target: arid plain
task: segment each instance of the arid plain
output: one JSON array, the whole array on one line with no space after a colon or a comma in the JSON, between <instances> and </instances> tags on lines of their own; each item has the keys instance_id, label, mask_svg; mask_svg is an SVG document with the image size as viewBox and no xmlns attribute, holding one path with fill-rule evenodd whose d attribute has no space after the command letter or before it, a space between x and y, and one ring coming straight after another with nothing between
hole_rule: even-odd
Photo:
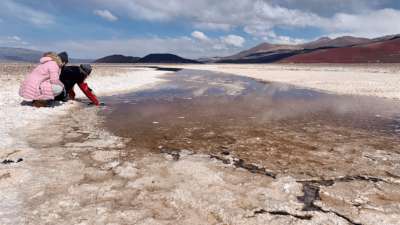
<instances>
[{"instance_id":1,"label":"arid plain","mask_svg":"<svg viewBox=\"0 0 400 225\"><path fill-rule=\"evenodd\" d=\"M7 224L400 224L400 64L337 65L327 64L266 64L147 65L96 65L89 81L106 106L98 108L87 105L84 100L69 102L53 108L39 109L19 105L22 100L18 95L19 82L33 66L29 64L0 64L0 119L3 124L0 130L0 224ZM160 70L159 67L184 69L176 73L171 70Z\"/></svg>"}]
</instances>

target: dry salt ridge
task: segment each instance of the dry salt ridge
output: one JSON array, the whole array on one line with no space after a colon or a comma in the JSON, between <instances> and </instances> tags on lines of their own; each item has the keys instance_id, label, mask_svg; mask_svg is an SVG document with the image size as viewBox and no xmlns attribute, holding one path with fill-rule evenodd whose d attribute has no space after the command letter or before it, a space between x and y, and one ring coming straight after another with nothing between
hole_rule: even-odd
<instances>
[{"instance_id":1,"label":"dry salt ridge","mask_svg":"<svg viewBox=\"0 0 400 225\"><path fill-rule=\"evenodd\" d=\"M130 139L118 136L103 127L104 118L99 112L102 108L88 107L82 102L71 102L55 108L38 109L20 106L21 99L17 96L19 82L32 65L2 64L0 99L0 119L3 123L0 133L0 158L3 162L0 166L0 224L322 224L400 224L400 148L389 143L398 143L397 137L386 137L377 144L343 143L330 148L319 146L310 153L328 159L320 164L334 169L326 173L318 173L318 167L307 174L298 174L295 170L304 168L287 169L273 168L274 161L263 164L250 162L239 155L229 154L223 151L219 154L192 150L153 152L131 156L131 152L144 152L138 147L132 146ZM196 66L196 69L212 70L250 76L269 81L285 82L305 87L344 94L372 95L389 98L400 98L400 75L397 67L372 69L331 67L285 66L264 66L257 68L224 65L220 66ZM169 72L146 68L97 66L89 82L98 95L104 96L149 89L165 81L165 77ZM345 140L340 128L326 127L325 139L332 137L351 142L351 136ZM243 143L251 144L261 141L258 137L246 137ZM361 131L356 131L362 136L368 139ZM336 163L344 169L334 168Z\"/></svg>"}]
</instances>

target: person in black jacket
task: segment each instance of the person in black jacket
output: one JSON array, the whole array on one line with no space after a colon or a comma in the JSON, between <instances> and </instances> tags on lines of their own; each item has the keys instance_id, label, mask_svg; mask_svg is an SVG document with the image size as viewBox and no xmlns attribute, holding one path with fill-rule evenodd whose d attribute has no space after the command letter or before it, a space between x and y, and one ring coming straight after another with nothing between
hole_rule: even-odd
<instances>
[{"instance_id":1,"label":"person in black jacket","mask_svg":"<svg viewBox=\"0 0 400 225\"><path fill-rule=\"evenodd\" d=\"M74 87L76 83L82 91L91 101L95 105L99 105L99 102L96 96L89 87L87 83L85 82L86 78L91 74L92 68L90 64L82 64L79 66L66 66L62 68L60 78L61 81L64 85L65 89L65 93L60 95L55 99L59 100L66 101L75 99Z\"/></svg>"}]
</instances>

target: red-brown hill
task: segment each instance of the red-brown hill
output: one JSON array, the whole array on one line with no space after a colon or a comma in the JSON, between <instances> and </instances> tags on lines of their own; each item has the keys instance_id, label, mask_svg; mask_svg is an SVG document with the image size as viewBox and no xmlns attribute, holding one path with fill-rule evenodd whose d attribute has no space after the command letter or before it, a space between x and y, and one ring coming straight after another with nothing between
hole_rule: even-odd
<instances>
[{"instance_id":1,"label":"red-brown hill","mask_svg":"<svg viewBox=\"0 0 400 225\"><path fill-rule=\"evenodd\" d=\"M368 43L372 41L371 39L348 36L338 37L339 38L332 39L328 37L324 37L314 41L302 44L293 45L262 43L254 47L231 56L219 58L219 59L212 62L220 63L270 63L279 61L295 55L302 54L321 49L333 48L348 47Z\"/></svg>"},{"instance_id":2,"label":"red-brown hill","mask_svg":"<svg viewBox=\"0 0 400 225\"><path fill-rule=\"evenodd\" d=\"M316 50L308 53L299 54L280 60L280 62L289 63L400 63L400 37L392 39L379 41L350 47L336 48L332 48Z\"/></svg>"},{"instance_id":3,"label":"red-brown hill","mask_svg":"<svg viewBox=\"0 0 400 225\"><path fill-rule=\"evenodd\" d=\"M342 36L344 37L340 37L333 39L332 39L328 37L323 37L315 41L314 41L300 45L305 49L314 49L318 48L337 47L346 47L350 46L363 44L367 43L371 41L371 39L365 38L356 37L348 36Z\"/></svg>"}]
</instances>

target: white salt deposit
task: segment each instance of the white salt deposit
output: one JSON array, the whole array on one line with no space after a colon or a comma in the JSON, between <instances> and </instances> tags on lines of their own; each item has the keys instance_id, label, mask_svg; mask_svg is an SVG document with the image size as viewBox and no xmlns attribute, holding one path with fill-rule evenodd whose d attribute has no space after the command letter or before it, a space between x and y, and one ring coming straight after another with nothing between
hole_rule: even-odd
<instances>
[{"instance_id":1,"label":"white salt deposit","mask_svg":"<svg viewBox=\"0 0 400 225\"><path fill-rule=\"evenodd\" d=\"M9 159L14 160L20 158L25 159L24 164L28 158L32 159L41 155L41 148L33 148L28 146L26 142L29 139L43 139L42 145L51 145L71 136L64 136L56 135L59 130L57 126L59 117L64 117L74 108L83 104L75 101L70 101L60 106L53 108L36 108L28 106L20 106L23 99L18 96L19 85L24 75L23 73L13 76L6 74L0 74L0 82L3 86L0 90L0 119L1 123L0 132L0 160ZM22 164L11 164L9 165L3 165L0 169L0 224L25 224L21 216L21 207L23 203L22 194L18 187L27 185L27 181L35 177L32 176L33 171ZM136 69L122 73L109 73L105 74L95 70L88 81L89 85L95 90L95 94L99 96L125 92L145 87L162 81L159 77L167 72L157 71L152 69L145 68L141 69ZM96 152L94 158L101 160L110 160L116 157L113 152ZM32 135L43 129L54 129L54 136L45 137ZM82 145L91 146L98 144L106 145L108 143L114 143L119 139L115 138L104 138L109 142L86 143ZM83 94L77 89L77 98L82 98ZM57 168L53 173L59 173L63 168ZM21 131L24 131L25 135L20 135ZM72 176L65 175L70 179L72 179ZM46 168L50 172L53 170ZM33 191L36 188L31 187Z\"/></svg>"},{"instance_id":2,"label":"white salt deposit","mask_svg":"<svg viewBox=\"0 0 400 225\"><path fill-rule=\"evenodd\" d=\"M0 138L4 140L0 145L0 158L11 158L24 157L24 162L20 164L12 164L0 167L0 224L272 224L350 224L346 217L363 224L398 224L399 219L398 206L385 205L381 208L374 208L373 201L369 204L370 193L382 194L385 199L391 196L399 196L393 184L381 182L370 184L369 192L362 191L366 182L354 182L352 188L339 184L322 188L322 197L326 202L315 201L326 211L303 211L304 204L297 199L303 194L303 186L292 177L280 176L276 179L263 175L250 173L245 170L213 160L207 155L194 154L188 151L181 151L179 160L163 155L150 153L142 157L128 157L122 148L127 148L125 140L97 127L100 118L96 114L96 107L78 108L82 103L72 102L56 108L37 109L18 105L21 100L17 95L19 78L8 78L0 77L1 83L8 84L0 90L0 120L5 123L0 130ZM146 69L120 74L93 75L88 82L98 96L125 92L137 88L148 86L162 80L158 77L165 72ZM342 86L343 82L327 76L344 71L329 68L310 78L309 82L302 73L290 73L294 69L277 66L269 69L279 68L279 74L288 72L287 79L289 83L308 85L329 91L333 89L341 93L349 93ZM397 78L393 73L379 78L386 81L377 85L382 91L372 92L378 95L387 97ZM363 94L360 90L371 90L362 82L357 82L356 75L348 78L356 93ZM239 74L252 68L248 65L223 67L224 72L230 71ZM245 74L263 74L261 79L283 81L277 76L264 76L263 67L254 66L258 72ZM342 204L346 202L364 204L361 208ZM387 82L391 83L387 90L381 85ZM136 148L131 146L130 152L134 152ZM338 199L346 199L335 205ZM336 81L324 83L325 79ZM222 70L220 66L212 66L219 70ZM369 76L362 77L368 80Z\"/></svg>"},{"instance_id":3,"label":"white salt deposit","mask_svg":"<svg viewBox=\"0 0 400 225\"><path fill-rule=\"evenodd\" d=\"M206 64L204 65L173 65L174 67L191 69L206 70L233 74L250 77L266 81L279 82L300 86L323 91L341 94L360 95L373 96L389 98L400 99L400 64L354 65L329 65L323 64L309 65L295 64L293 65L283 64Z\"/></svg>"}]
</instances>

